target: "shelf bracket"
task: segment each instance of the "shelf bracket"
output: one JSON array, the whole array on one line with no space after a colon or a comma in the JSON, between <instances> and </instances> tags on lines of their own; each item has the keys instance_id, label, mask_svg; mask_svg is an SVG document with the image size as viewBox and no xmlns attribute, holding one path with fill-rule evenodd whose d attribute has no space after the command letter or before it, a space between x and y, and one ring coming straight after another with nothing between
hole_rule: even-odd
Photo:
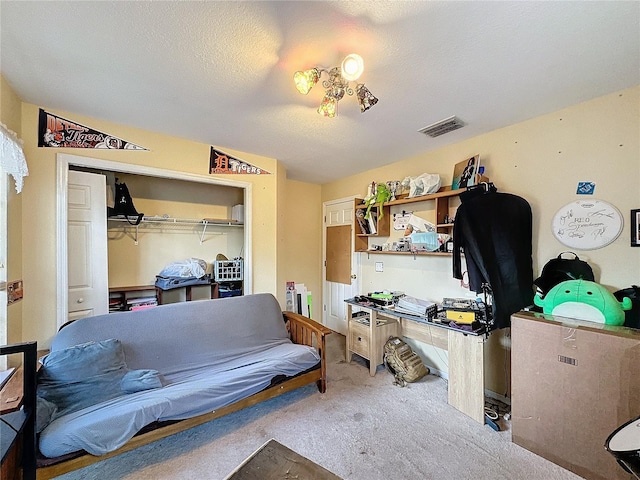
<instances>
[{"instance_id":1,"label":"shelf bracket","mask_svg":"<svg viewBox=\"0 0 640 480\"><path fill-rule=\"evenodd\" d=\"M204 238L206 231L208 223L206 220L204 221L203 222L203 229L200 238L200 245L202 245L204 241Z\"/></svg>"},{"instance_id":2,"label":"shelf bracket","mask_svg":"<svg viewBox=\"0 0 640 480\"><path fill-rule=\"evenodd\" d=\"M134 245L138 246L138 239L139 229L139 225L136 225L135 228L135 232Z\"/></svg>"}]
</instances>

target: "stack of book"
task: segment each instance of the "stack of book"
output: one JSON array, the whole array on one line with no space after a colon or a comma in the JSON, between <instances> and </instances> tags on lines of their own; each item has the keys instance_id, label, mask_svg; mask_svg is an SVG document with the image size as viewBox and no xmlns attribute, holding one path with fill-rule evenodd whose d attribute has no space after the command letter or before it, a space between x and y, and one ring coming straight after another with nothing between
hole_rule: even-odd
<instances>
[{"instance_id":1,"label":"stack of book","mask_svg":"<svg viewBox=\"0 0 640 480\"><path fill-rule=\"evenodd\" d=\"M121 311L123 310L123 304L121 299L119 298L110 298L109 301L109 312L111 313Z\"/></svg>"},{"instance_id":2,"label":"stack of book","mask_svg":"<svg viewBox=\"0 0 640 480\"><path fill-rule=\"evenodd\" d=\"M144 309L153 307L158 305L157 300L155 296L151 296L147 297L142 297L127 299L127 309L132 311Z\"/></svg>"},{"instance_id":3,"label":"stack of book","mask_svg":"<svg viewBox=\"0 0 640 480\"><path fill-rule=\"evenodd\" d=\"M394 310L398 312L424 317L431 319L437 314L437 305L433 302L426 300L424 300L409 296L400 297Z\"/></svg>"},{"instance_id":4,"label":"stack of book","mask_svg":"<svg viewBox=\"0 0 640 480\"><path fill-rule=\"evenodd\" d=\"M359 208L356 212L356 218L361 234L366 235L373 235L377 234L377 228L378 214L376 210L371 210L368 218L365 218L365 211Z\"/></svg>"}]
</instances>

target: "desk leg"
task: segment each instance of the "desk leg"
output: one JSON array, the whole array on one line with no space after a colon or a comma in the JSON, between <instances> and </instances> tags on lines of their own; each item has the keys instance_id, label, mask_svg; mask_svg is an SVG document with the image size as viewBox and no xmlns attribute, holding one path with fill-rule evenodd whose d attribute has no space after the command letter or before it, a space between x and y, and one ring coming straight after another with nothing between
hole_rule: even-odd
<instances>
[{"instance_id":1,"label":"desk leg","mask_svg":"<svg viewBox=\"0 0 640 480\"><path fill-rule=\"evenodd\" d=\"M459 332L449 331L448 338L449 375L448 390L448 403L481 424L485 424L484 407L484 337L465 335Z\"/></svg>"},{"instance_id":2,"label":"desk leg","mask_svg":"<svg viewBox=\"0 0 640 480\"><path fill-rule=\"evenodd\" d=\"M352 308L352 304L347 304L347 312L346 316L347 328L347 334L345 340L346 344L345 345L345 359L347 363L350 363L352 358L352 353L349 347L350 347L349 342L350 342L351 334L350 330L351 328Z\"/></svg>"},{"instance_id":3,"label":"desk leg","mask_svg":"<svg viewBox=\"0 0 640 480\"><path fill-rule=\"evenodd\" d=\"M378 329L376 328L377 322L377 312L374 310L370 310L369 337L369 354L370 376L375 376L377 368L378 363L382 357L382 352L379 346L379 342L377 338L377 333Z\"/></svg>"}]
</instances>

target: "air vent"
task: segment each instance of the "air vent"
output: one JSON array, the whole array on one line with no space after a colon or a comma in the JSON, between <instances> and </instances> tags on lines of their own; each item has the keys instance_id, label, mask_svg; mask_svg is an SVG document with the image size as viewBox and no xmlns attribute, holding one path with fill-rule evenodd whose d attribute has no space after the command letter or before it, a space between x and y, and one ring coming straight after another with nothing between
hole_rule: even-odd
<instances>
[{"instance_id":1,"label":"air vent","mask_svg":"<svg viewBox=\"0 0 640 480\"><path fill-rule=\"evenodd\" d=\"M466 124L460 120L455 116L450 117L435 123L427 126L419 130L420 133L423 133L428 136L434 138L452 131L463 127Z\"/></svg>"}]
</instances>

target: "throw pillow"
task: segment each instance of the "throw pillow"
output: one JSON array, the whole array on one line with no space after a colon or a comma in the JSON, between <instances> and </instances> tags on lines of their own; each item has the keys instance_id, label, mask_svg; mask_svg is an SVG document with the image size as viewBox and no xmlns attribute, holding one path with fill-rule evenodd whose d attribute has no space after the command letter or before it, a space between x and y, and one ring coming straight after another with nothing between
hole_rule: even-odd
<instances>
[{"instance_id":1,"label":"throw pillow","mask_svg":"<svg viewBox=\"0 0 640 480\"><path fill-rule=\"evenodd\" d=\"M123 395L119 384L127 371L122 343L114 338L99 342L91 342L52 352L40 359L42 366L38 374L38 395L46 400L55 404L58 409L58 416L76 411L81 409Z\"/></svg>"},{"instance_id":2,"label":"throw pillow","mask_svg":"<svg viewBox=\"0 0 640 480\"><path fill-rule=\"evenodd\" d=\"M163 387L158 370L140 369L142 370L131 370L125 374L121 381L121 389L128 394L151 389L159 388Z\"/></svg>"},{"instance_id":3,"label":"throw pillow","mask_svg":"<svg viewBox=\"0 0 640 480\"><path fill-rule=\"evenodd\" d=\"M53 419L57 412L57 406L43 398L37 396L36 401L36 433L40 433Z\"/></svg>"}]
</instances>

